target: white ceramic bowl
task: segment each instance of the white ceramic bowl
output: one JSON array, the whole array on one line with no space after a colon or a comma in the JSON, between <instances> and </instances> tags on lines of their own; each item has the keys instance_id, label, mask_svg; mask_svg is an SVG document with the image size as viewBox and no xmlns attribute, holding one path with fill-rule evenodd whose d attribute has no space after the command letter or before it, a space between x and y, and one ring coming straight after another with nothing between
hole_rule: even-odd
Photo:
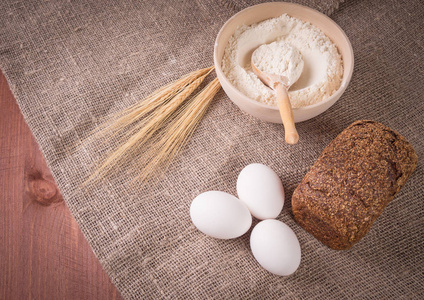
<instances>
[{"instance_id":1,"label":"white ceramic bowl","mask_svg":"<svg viewBox=\"0 0 424 300\"><path fill-rule=\"evenodd\" d=\"M343 64L344 70L342 82L340 88L330 97L325 100L315 104L304 107L293 109L295 122L301 122L312 118L320 114L329 108L338 100L345 90L349 83L352 75L354 63L353 49L349 40L344 32L335 22L325 15L313 9L293 3L277 2L265 3L249 7L236 14L227 21L220 30L216 39L214 50L214 63L217 76L224 90L230 99L242 110L253 116L265 121L276 123L282 123L280 115L277 107L267 105L251 99L235 88L225 76L222 71L221 64L222 58L229 39L238 28L243 25L249 25L280 16L285 13L301 20L309 22L322 30L336 45L343 59Z\"/></svg>"}]
</instances>

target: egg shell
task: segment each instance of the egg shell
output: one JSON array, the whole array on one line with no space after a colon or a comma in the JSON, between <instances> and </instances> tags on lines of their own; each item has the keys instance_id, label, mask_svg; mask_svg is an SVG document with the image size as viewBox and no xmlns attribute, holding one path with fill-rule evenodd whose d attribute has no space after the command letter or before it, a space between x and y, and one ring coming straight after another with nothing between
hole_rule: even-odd
<instances>
[{"instance_id":1,"label":"egg shell","mask_svg":"<svg viewBox=\"0 0 424 300\"><path fill-rule=\"evenodd\" d=\"M283 276L287 276L293 274L299 267L301 259L301 250L299 242L295 234L291 228L282 222L277 220L269 219L260 222L253 228L250 239L250 244L253 255L261 266L268 271L276 275Z\"/></svg>"},{"instance_id":2,"label":"egg shell","mask_svg":"<svg viewBox=\"0 0 424 300\"><path fill-rule=\"evenodd\" d=\"M230 239L238 237L247 232L251 226L252 218L247 206L239 199L232 195L221 191L208 191L197 196L192 202L190 209L190 214L193 224L203 233L212 237L220 239Z\"/></svg>"},{"instance_id":3,"label":"egg shell","mask_svg":"<svg viewBox=\"0 0 424 300\"><path fill-rule=\"evenodd\" d=\"M256 218L262 220L276 218L280 213L284 204L284 189L281 181L279 177L270 167L256 163L246 166L240 173L237 180L237 191L239 199L246 203L252 215Z\"/></svg>"}]
</instances>

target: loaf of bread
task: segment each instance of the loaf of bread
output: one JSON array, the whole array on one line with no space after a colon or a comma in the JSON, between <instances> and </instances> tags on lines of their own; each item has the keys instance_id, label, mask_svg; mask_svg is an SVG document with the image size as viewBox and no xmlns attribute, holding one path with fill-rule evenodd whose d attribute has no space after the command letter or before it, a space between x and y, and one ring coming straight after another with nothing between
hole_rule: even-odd
<instances>
[{"instance_id":1,"label":"loaf of bread","mask_svg":"<svg viewBox=\"0 0 424 300\"><path fill-rule=\"evenodd\" d=\"M323 243L333 249L348 249L362 238L369 230L373 223L380 215L386 206L404 185L416 167L417 161L417 156L412 146L405 138L389 128L377 122L362 120L353 123L343 131L327 146L294 192L292 198L292 209L295 220L306 230L312 234Z\"/></svg>"}]
</instances>

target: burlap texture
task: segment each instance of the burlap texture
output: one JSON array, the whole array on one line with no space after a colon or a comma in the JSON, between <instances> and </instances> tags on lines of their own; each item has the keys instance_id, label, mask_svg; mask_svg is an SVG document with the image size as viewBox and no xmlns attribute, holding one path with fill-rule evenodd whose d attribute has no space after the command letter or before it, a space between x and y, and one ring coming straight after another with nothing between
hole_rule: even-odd
<instances>
[{"instance_id":1,"label":"burlap texture","mask_svg":"<svg viewBox=\"0 0 424 300\"><path fill-rule=\"evenodd\" d=\"M262 122L243 113L220 91L188 145L162 178L141 189L127 189L131 175L123 169L119 175L87 191L80 186L107 149L113 147L113 141L101 148L95 141L87 141L77 152L70 152L69 147L80 141L106 116L133 104L156 88L193 70L211 65L214 39L223 23L236 12L254 3L249 1L106 1L4 1L0 1L0 67L4 72L26 120L35 136L71 211L100 261L123 296L128 299L246 299L331 299L363 298L372 299L419 299L424 297L423 227L423 101L424 87L423 50L424 6L418 1L348 1L339 5L339 1L297 1L327 13L345 30L353 45L356 62L352 81L342 98L327 112L297 126L301 139L297 146L286 146L282 126ZM411 142L418 154L419 165L405 187L388 206L366 237L349 251L335 251L324 246L295 223L291 214L290 199L293 191L325 146L342 130L357 119L373 119L395 129ZM286 189L286 204L278 219L289 225L298 236L302 250L302 261L297 273L287 278L274 276L260 267L249 251L249 233L238 239L227 241L212 239L197 231L189 219L189 206L194 197L207 190L222 190L236 195L236 178L242 168L252 162L265 163L278 173Z\"/></svg>"}]
</instances>

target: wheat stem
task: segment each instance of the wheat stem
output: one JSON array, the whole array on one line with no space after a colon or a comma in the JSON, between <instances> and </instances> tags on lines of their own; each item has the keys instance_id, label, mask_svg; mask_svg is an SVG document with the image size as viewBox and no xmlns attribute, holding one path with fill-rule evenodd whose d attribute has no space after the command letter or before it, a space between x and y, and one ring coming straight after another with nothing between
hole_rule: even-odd
<instances>
[{"instance_id":1,"label":"wheat stem","mask_svg":"<svg viewBox=\"0 0 424 300\"><path fill-rule=\"evenodd\" d=\"M174 82L170 83L165 86L160 88L148 96L140 102L128 108L123 111L111 116L112 121L108 121L95 130L96 131L103 134L108 131L117 133L124 129L129 125L133 124L171 99L176 95L186 88L201 76L204 76L210 73L215 67L210 67L194 71Z\"/></svg>"},{"instance_id":2,"label":"wheat stem","mask_svg":"<svg viewBox=\"0 0 424 300\"><path fill-rule=\"evenodd\" d=\"M206 112L209 105L221 86L220 85L218 79L215 79L187 104L178 115L175 121L170 124L164 131L160 139L153 144L146 155L142 157L139 161L140 164L145 166L137 178L140 183L144 182L157 174L154 173L160 171L164 172L167 168L172 159L176 156L192 135Z\"/></svg>"},{"instance_id":3,"label":"wheat stem","mask_svg":"<svg viewBox=\"0 0 424 300\"><path fill-rule=\"evenodd\" d=\"M133 159L134 154L138 154L143 146L156 134L161 131L165 123L172 119L178 109L182 104L204 80L209 73L214 69L211 67L193 72L172 84L154 93L141 103L134 106L119 114L120 116L114 121L101 128L101 132L110 138L121 133L121 145L113 152L109 155L101 165L89 178L86 183L92 181L96 178L100 179L107 176L111 171L121 167L129 161ZM164 136L168 136L172 139L172 134L165 129ZM145 157L154 157L154 153L147 152Z\"/></svg>"}]
</instances>

